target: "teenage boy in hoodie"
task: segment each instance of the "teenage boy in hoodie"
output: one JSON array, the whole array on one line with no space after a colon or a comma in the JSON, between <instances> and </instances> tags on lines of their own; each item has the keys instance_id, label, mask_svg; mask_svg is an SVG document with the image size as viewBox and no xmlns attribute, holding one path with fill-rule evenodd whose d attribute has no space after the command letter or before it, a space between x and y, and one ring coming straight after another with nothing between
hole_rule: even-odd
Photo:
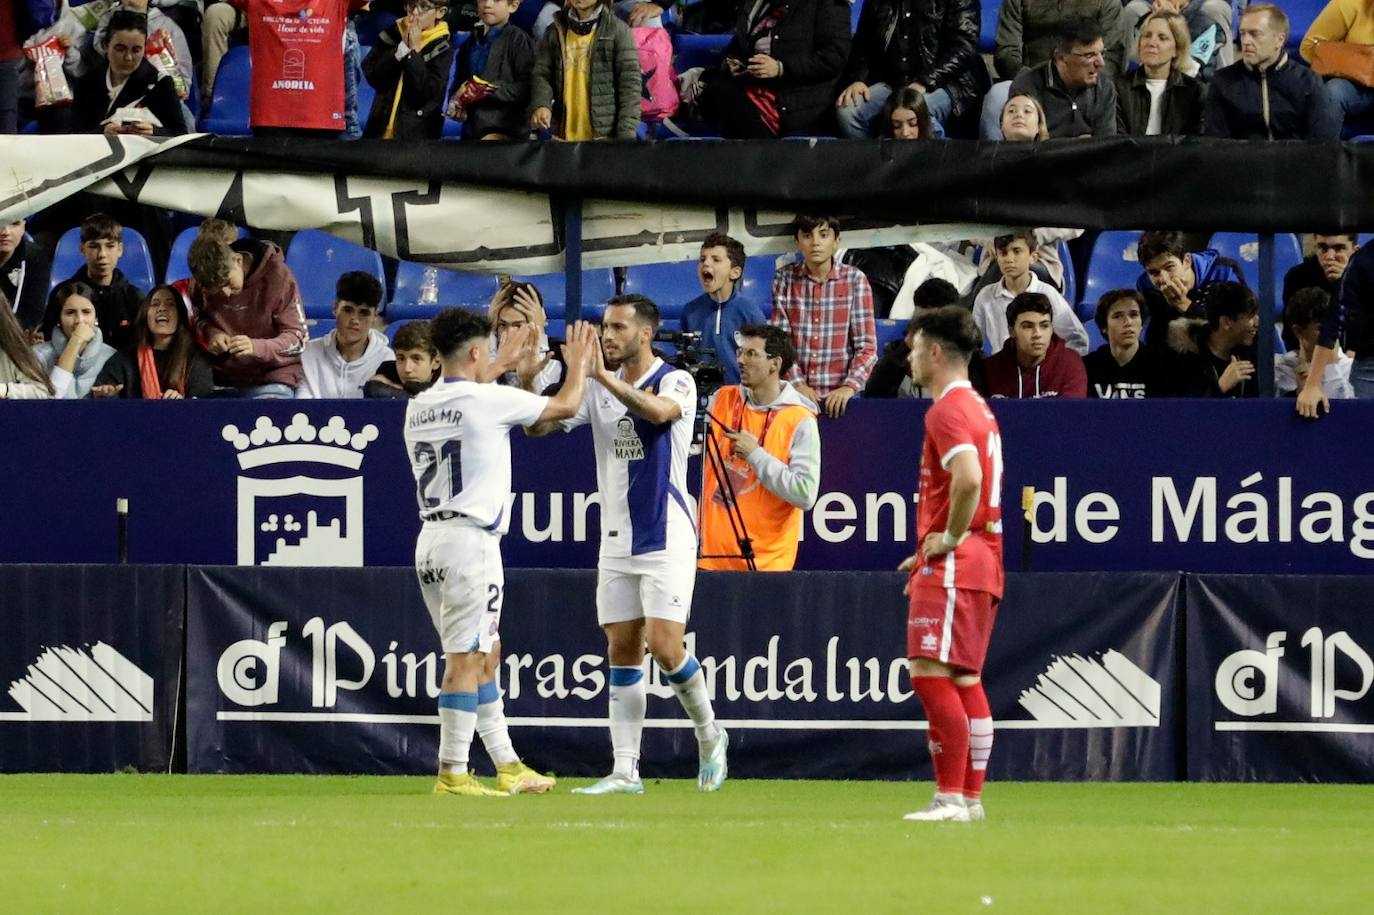
<instances>
[{"instance_id":1,"label":"teenage boy in hoodie","mask_svg":"<svg viewBox=\"0 0 1374 915\"><path fill-rule=\"evenodd\" d=\"M746 256L742 243L723 233L712 233L702 242L697 274L704 293L684 305L681 316L682 330L702 334L701 346L713 350L720 364L726 384L739 384L741 379L737 361L736 333L745 325L765 323L767 319L761 307L742 293L742 279Z\"/></svg>"},{"instance_id":2,"label":"teenage boy in hoodie","mask_svg":"<svg viewBox=\"0 0 1374 915\"><path fill-rule=\"evenodd\" d=\"M89 394L103 366L117 352L103 341L93 300L95 293L89 283L69 281L54 289L54 298L60 303L58 324L53 328L51 340L35 347L34 354L52 382L55 397L61 399L80 399Z\"/></svg>"},{"instance_id":3,"label":"teenage boy in hoodie","mask_svg":"<svg viewBox=\"0 0 1374 915\"><path fill-rule=\"evenodd\" d=\"M213 364L216 383L237 390L240 397L292 399L303 375L299 356L307 333L298 285L278 245L246 238L230 245L213 233L204 233L192 243L187 261L196 284L192 294L198 334Z\"/></svg>"},{"instance_id":4,"label":"teenage boy in hoodie","mask_svg":"<svg viewBox=\"0 0 1374 915\"><path fill-rule=\"evenodd\" d=\"M1259 329L1258 304L1254 293L1240 283L1219 283L1204 295L1206 320L1181 318L1170 324L1167 334L1169 346L1179 357L1177 396L1200 397L1253 398L1258 396L1258 385L1255 377L1255 340Z\"/></svg>"},{"instance_id":5,"label":"teenage boy in hoodie","mask_svg":"<svg viewBox=\"0 0 1374 915\"><path fill-rule=\"evenodd\" d=\"M1136 283L1145 300L1149 326L1158 329L1157 333L1147 336L1147 345L1162 347L1166 345L1166 329L1170 322L1180 317L1205 318L1205 310L1201 297L1202 290L1211 283L1224 282L1246 283L1239 264L1210 249L1188 252L1184 233L1173 231L1149 231L1142 234L1137 244L1137 258L1144 271Z\"/></svg>"},{"instance_id":6,"label":"teenage boy in hoodie","mask_svg":"<svg viewBox=\"0 0 1374 915\"><path fill-rule=\"evenodd\" d=\"M819 493L820 441L816 420L817 406L783 378L796 358L789 333L778 327L755 322L739 329L738 384L721 387L711 402L710 434L719 448L754 554L758 571L790 571L795 563L801 529L801 512L812 508ZM732 495L713 471L705 475L700 511L701 553L699 569L747 570L725 503Z\"/></svg>"},{"instance_id":7,"label":"teenage boy in hoodie","mask_svg":"<svg viewBox=\"0 0 1374 915\"><path fill-rule=\"evenodd\" d=\"M1103 294L1095 311L1095 322L1107 343L1083 358L1089 385L1089 396L1102 399L1131 399L1172 396L1171 366L1162 350L1143 347L1140 341L1145 314L1142 295L1132 289L1116 289Z\"/></svg>"},{"instance_id":8,"label":"teenage boy in hoodie","mask_svg":"<svg viewBox=\"0 0 1374 915\"><path fill-rule=\"evenodd\" d=\"M80 227L81 252L86 265L67 279L84 283L92 288L97 322L102 331L105 342L117 350L130 345L133 337L133 324L144 293L129 282L116 265L124 252L121 224L107 215L98 213L85 218ZM44 335L50 338L57 324L62 303L55 291L49 299L42 325Z\"/></svg>"},{"instance_id":9,"label":"teenage boy in hoodie","mask_svg":"<svg viewBox=\"0 0 1374 915\"><path fill-rule=\"evenodd\" d=\"M361 271L351 271L341 275L336 284L336 298L332 310L337 327L325 336L307 341L301 352L303 380L297 391L297 398L324 399L355 399L364 397L364 386L378 371L383 362L395 358L384 334L372 328L382 294L381 284L373 275Z\"/></svg>"},{"instance_id":10,"label":"teenage boy in hoodie","mask_svg":"<svg viewBox=\"0 0 1374 915\"><path fill-rule=\"evenodd\" d=\"M1029 292L1016 296L1007 308L1007 321L1012 334L1000 351L985 361L988 390L993 398L1029 399L1050 397L1081 398L1087 395L1087 380L1082 358L1067 346L1053 331L1053 307L1046 295Z\"/></svg>"}]
</instances>

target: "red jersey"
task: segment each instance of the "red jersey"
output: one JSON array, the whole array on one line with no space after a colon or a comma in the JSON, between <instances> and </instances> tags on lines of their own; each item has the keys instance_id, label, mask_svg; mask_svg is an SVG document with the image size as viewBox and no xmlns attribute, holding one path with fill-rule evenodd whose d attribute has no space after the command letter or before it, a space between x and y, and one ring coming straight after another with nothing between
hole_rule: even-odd
<instances>
[{"instance_id":1,"label":"red jersey","mask_svg":"<svg viewBox=\"0 0 1374 915\"><path fill-rule=\"evenodd\" d=\"M917 561L912 571L912 586L950 588L988 592L1000 598L1003 592L1004 575L1002 557L1001 512L1002 455L1000 429L987 404L966 380L952 383L926 412L924 441L922 450L917 518ZM928 534L946 531L949 517L951 473L946 469L954 456L966 450L975 453L982 470L982 487L967 538L955 550L927 563L920 557L920 545Z\"/></svg>"},{"instance_id":2,"label":"red jersey","mask_svg":"<svg viewBox=\"0 0 1374 915\"><path fill-rule=\"evenodd\" d=\"M307 128L340 131L346 127L345 112L344 36L350 0L235 0L235 5L244 9L248 23L252 73L250 120L253 127Z\"/></svg>"}]
</instances>

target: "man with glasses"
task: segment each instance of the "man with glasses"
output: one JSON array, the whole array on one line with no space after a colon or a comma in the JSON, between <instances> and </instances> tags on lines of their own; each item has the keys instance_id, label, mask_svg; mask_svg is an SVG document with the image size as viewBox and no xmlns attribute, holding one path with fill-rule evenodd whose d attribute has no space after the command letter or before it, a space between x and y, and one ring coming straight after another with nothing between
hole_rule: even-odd
<instances>
[{"instance_id":1,"label":"man with glasses","mask_svg":"<svg viewBox=\"0 0 1374 915\"><path fill-rule=\"evenodd\" d=\"M1064 20L1050 60L1020 73L1012 82L1009 96L1028 95L1039 100L1045 111L1047 126L1051 138L1074 138L1088 136L1111 136L1117 133L1115 88L1111 79L1103 77L1106 62L1104 32L1098 21L1086 17Z\"/></svg>"}]
</instances>

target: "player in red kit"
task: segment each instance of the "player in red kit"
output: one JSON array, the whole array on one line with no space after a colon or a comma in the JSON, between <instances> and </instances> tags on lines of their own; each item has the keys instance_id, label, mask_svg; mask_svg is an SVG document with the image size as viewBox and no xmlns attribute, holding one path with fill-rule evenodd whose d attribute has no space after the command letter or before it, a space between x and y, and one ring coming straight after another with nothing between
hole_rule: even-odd
<instances>
[{"instance_id":1,"label":"player in red kit","mask_svg":"<svg viewBox=\"0 0 1374 915\"><path fill-rule=\"evenodd\" d=\"M904 817L912 821L983 820L981 792L993 741L992 717L980 678L1003 586L1000 492L1002 473L1001 437L996 418L968 381L968 361L982 341L969 311L953 305L918 315L909 363L914 382L936 393L926 416L920 468L916 553L899 567L911 573L905 591L909 598L907 649L913 686L929 718L929 745L938 787L931 804Z\"/></svg>"}]
</instances>

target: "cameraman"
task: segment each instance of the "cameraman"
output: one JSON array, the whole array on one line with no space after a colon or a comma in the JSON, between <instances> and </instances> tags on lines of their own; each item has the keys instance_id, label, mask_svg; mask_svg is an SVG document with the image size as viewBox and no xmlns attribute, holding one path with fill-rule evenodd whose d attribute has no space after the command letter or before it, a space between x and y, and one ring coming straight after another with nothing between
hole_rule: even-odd
<instances>
[{"instance_id":1,"label":"cameraman","mask_svg":"<svg viewBox=\"0 0 1374 915\"><path fill-rule=\"evenodd\" d=\"M820 472L820 441L816 418L817 406L782 377L794 364L795 351L788 332L776 326L753 324L739 329L737 360L742 384L722 387L711 401L709 432L713 449L718 447L730 485L723 485L709 459L702 492L700 525L702 552L699 569L742 570L749 568L743 558L708 558L704 557L739 557L740 551L724 501L734 495L748 537L752 540L758 571L788 571L795 563L801 528L801 510L813 507L818 495Z\"/></svg>"}]
</instances>

